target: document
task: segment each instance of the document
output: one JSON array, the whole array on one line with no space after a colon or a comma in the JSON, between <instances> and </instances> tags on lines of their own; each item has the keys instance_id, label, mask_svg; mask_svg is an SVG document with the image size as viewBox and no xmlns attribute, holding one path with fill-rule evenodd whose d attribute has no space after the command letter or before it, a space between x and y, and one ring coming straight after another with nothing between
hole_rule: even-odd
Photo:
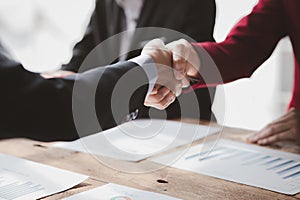
<instances>
[{"instance_id":1,"label":"document","mask_svg":"<svg viewBox=\"0 0 300 200\"><path fill-rule=\"evenodd\" d=\"M26 160L2 154L0 154L0 200L20 200L37 199L51 195L59 192L64 191L77 185L89 177L87 176L67 171L44 165Z\"/></svg>"},{"instance_id":2,"label":"document","mask_svg":"<svg viewBox=\"0 0 300 200\"><path fill-rule=\"evenodd\" d=\"M100 133L88 136L72 142L64 142L55 144L55 147L57 147L89 153L94 155L98 155L126 161L139 161L173 148L184 145L190 144L194 141L215 133L220 132L219 128L186 123L163 120L151 120L136 120L128 122L116 127Z\"/></svg>"},{"instance_id":3,"label":"document","mask_svg":"<svg viewBox=\"0 0 300 200\"><path fill-rule=\"evenodd\" d=\"M66 200L179 200L179 199L160 194L141 190L136 189L128 187L110 183L101 187L96 188L92 190L81 193L70 197L65 199Z\"/></svg>"},{"instance_id":4,"label":"document","mask_svg":"<svg viewBox=\"0 0 300 200\"><path fill-rule=\"evenodd\" d=\"M177 161L170 166L189 171L219 178L235 182L257 187L285 194L293 195L300 192L300 155L280 151L258 146L227 140L221 140L216 143L198 145L190 148L181 158L176 160ZM170 160L175 160L177 155L176 153L172 153L153 159L153 161L164 165L168 165Z\"/></svg>"}]
</instances>

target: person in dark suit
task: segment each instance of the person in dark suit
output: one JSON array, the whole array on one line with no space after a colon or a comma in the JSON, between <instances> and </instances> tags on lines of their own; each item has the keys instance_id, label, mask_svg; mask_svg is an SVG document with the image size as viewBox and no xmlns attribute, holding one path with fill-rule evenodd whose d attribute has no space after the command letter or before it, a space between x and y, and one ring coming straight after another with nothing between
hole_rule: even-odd
<instances>
[{"instance_id":1,"label":"person in dark suit","mask_svg":"<svg viewBox=\"0 0 300 200\"><path fill-rule=\"evenodd\" d=\"M0 106L0 139L19 137L24 137L32 139L44 141L67 140L73 140L81 136L89 135L114 126L122 122L117 118L126 116L137 109L143 104L147 91L149 79L154 79L149 71L157 68L158 76L154 75L158 82L170 83L170 88L180 85L180 81L170 78L172 75L171 69L162 71L158 70L160 64L170 66L171 54L165 51L153 48L162 44L153 41L148 44L152 48L147 51L143 51L143 55L126 62L121 62L109 66L96 68L77 75L73 75L62 78L44 79L39 75L25 70L21 64L11 59L9 55L0 43L0 89L1 93ZM125 74L135 76L133 81L130 76L125 79L126 83L126 87L120 88L126 92L117 94L119 99L126 100L127 91L133 91L130 104L121 104L116 108L118 111L118 116L113 116L111 107L112 95L115 86ZM91 99L95 99L95 105L90 105L96 110L97 120L101 126L92 124L89 120L90 113L86 113ZM80 119L86 120L80 123L85 126L77 127L73 117L74 111L79 112ZM169 102L165 102L167 106L175 100L175 94L171 93L174 97ZM95 86L95 98L93 98L93 92L88 92ZM150 63L150 66L142 66L146 63ZM79 107L76 111L75 105Z\"/></svg>"},{"instance_id":2,"label":"person in dark suit","mask_svg":"<svg viewBox=\"0 0 300 200\"><path fill-rule=\"evenodd\" d=\"M146 27L159 27L174 30L184 34L192 38L196 41L214 41L213 34L216 11L215 0L181 0L177 1L169 0L97 0L96 7L85 35L81 41L74 47L73 56L70 62L61 68L67 71L78 72L81 64L89 53L99 44L108 38L125 30ZM199 100L200 115L201 119L212 120L211 106L213 101L215 91L215 87L210 88L200 88L195 90L195 94ZM130 49L141 49L146 42L154 38L164 38L165 43L178 39L181 36L168 36L162 29L160 31L148 34L134 34L129 42ZM96 66L111 64L110 53L116 51L126 53L125 58L122 54L123 59L128 59L139 55L140 50L133 51L128 53L122 47L122 41L116 39L106 50L106 60L102 58ZM191 112L185 116L181 116L179 101L171 105L167 110L169 118L188 117L195 118L199 118L199 113L192 114L193 108L189 108ZM187 93L180 96L181 100L187 104L191 101L194 94ZM145 106L142 113L147 117L148 110ZM194 24L201 24L196 26Z\"/></svg>"}]
</instances>

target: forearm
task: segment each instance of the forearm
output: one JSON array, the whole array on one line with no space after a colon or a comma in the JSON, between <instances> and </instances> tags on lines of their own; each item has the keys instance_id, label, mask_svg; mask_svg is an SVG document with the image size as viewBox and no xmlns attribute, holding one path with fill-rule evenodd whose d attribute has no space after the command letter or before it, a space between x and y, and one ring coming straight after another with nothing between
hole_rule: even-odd
<instances>
[{"instance_id":1,"label":"forearm","mask_svg":"<svg viewBox=\"0 0 300 200\"><path fill-rule=\"evenodd\" d=\"M147 92L149 81L145 72L140 66L133 62L121 62L105 67L99 67L76 76L73 92L73 115L80 135L83 136L93 133L99 132L106 129L111 128L122 123L126 117L129 114L142 106ZM75 77L67 77L67 79L71 79Z\"/></svg>"},{"instance_id":2,"label":"forearm","mask_svg":"<svg viewBox=\"0 0 300 200\"><path fill-rule=\"evenodd\" d=\"M285 23L282 10L281 1L264 0L260 0L257 6L253 9L252 13L240 20L237 24L231 31L224 42L218 43L207 42L194 44L195 48L199 48L201 62L200 73L203 77L210 76L206 74L211 73L211 68L216 67L224 83L230 82L240 78L250 77L255 70L270 56L279 40L286 35ZM214 79L210 77L206 83L207 84L220 84L219 79ZM204 49L207 53L203 53Z\"/></svg>"},{"instance_id":3,"label":"forearm","mask_svg":"<svg viewBox=\"0 0 300 200\"><path fill-rule=\"evenodd\" d=\"M0 107L1 111L1 130L0 138L24 137L36 140L44 141L67 140L73 140L78 138L72 116L72 83L66 83L60 79L46 80L42 78L37 74L31 73L27 71L20 66L16 66L10 73L5 73L7 88L5 89L1 89L2 93L1 103Z\"/></svg>"}]
</instances>

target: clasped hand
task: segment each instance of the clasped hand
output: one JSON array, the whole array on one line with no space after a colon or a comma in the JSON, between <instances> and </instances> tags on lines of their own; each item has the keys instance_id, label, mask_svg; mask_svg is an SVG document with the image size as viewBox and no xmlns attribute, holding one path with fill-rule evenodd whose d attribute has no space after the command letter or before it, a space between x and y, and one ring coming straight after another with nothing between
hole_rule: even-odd
<instances>
[{"instance_id":1,"label":"clasped hand","mask_svg":"<svg viewBox=\"0 0 300 200\"><path fill-rule=\"evenodd\" d=\"M166 108L175 101L176 97L180 95L182 91L182 88L189 87L189 77L197 78L199 69L200 62L198 56L196 52L190 43L183 39L165 45L163 41L159 39L154 39L147 43L143 49L141 54L150 56L155 63L156 68L158 73L158 77L155 86L150 95L145 98L144 105L154 107L161 110ZM74 74L74 72L60 70L55 72L42 74L43 78L63 78L70 75Z\"/></svg>"},{"instance_id":2,"label":"clasped hand","mask_svg":"<svg viewBox=\"0 0 300 200\"><path fill-rule=\"evenodd\" d=\"M161 110L166 108L175 101L176 97L180 95L182 91L182 88L187 88L190 84L189 77L197 78L199 73L200 61L198 56L196 52L190 43L183 39L170 43L166 45L160 39L155 39L146 44L142 52L142 55L147 55L151 56L154 61L156 65L158 74L158 78L154 88L151 93L151 94L146 97L144 104L146 106L153 107Z\"/></svg>"},{"instance_id":3,"label":"clasped hand","mask_svg":"<svg viewBox=\"0 0 300 200\"><path fill-rule=\"evenodd\" d=\"M160 109L164 109L174 102L177 96L181 94L182 88L189 86L189 77L199 78L200 61L198 55L192 45L187 41L182 39L165 45L161 40L156 39L149 42L142 51L142 53L151 56L156 64L158 73L158 80L151 94L146 97L144 105ZM256 143L260 145L266 145L275 143L279 141L292 141L300 144L300 113L299 109L292 108L284 115L268 125L260 131L249 136L247 140L251 143Z\"/></svg>"}]
</instances>

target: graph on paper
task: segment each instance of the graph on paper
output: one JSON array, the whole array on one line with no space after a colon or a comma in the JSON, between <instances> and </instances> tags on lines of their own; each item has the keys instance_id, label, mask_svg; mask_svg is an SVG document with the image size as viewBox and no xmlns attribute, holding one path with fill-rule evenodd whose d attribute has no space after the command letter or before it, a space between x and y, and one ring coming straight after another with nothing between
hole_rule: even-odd
<instances>
[{"instance_id":1,"label":"graph on paper","mask_svg":"<svg viewBox=\"0 0 300 200\"><path fill-rule=\"evenodd\" d=\"M262 147L226 140L220 140L215 146L212 144L207 146L214 148L206 148L202 145L195 146L190 149L175 163L171 166L178 168L215 177L231 181L245 184L270 190L286 194L295 194L300 192L300 155L297 154L287 153ZM162 164L167 165L166 161L171 159L175 154L173 153L157 158L154 161Z\"/></svg>"},{"instance_id":2,"label":"graph on paper","mask_svg":"<svg viewBox=\"0 0 300 200\"><path fill-rule=\"evenodd\" d=\"M83 175L60 169L37 163L30 161L7 155L0 154L0 200L20 200L37 199L54 194L59 192L64 191L80 183L89 177L88 176Z\"/></svg>"},{"instance_id":3,"label":"graph on paper","mask_svg":"<svg viewBox=\"0 0 300 200\"><path fill-rule=\"evenodd\" d=\"M3 171L3 169L0 173L3 176L0 176L0 199L11 200L20 198L39 191L43 191L44 187L42 185L34 183L30 181L23 180L19 175L18 179L16 176L18 175L9 172L7 171Z\"/></svg>"}]
</instances>

